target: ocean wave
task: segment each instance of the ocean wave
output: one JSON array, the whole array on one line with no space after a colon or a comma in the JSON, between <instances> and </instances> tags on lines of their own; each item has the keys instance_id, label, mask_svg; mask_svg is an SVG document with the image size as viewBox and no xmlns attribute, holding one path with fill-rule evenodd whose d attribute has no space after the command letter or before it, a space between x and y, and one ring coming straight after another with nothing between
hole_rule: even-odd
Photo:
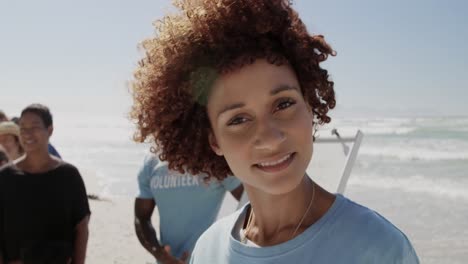
<instances>
[{"instance_id":1,"label":"ocean wave","mask_svg":"<svg viewBox=\"0 0 468 264\"><path fill-rule=\"evenodd\" d=\"M366 135L403 135L413 133L418 129L415 127L357 127L336 126L338 127L329 127L323 128L319 131L320 135L324 135L328 136L331 135L331 129L336 128L340 134L340 135L345 136L354 136L359 129Z\"/></svg>"},{"instance_id":2,"label":"ocean wave","mask_svg":"<svg viewBox=\"0 0 468 264\"><path fill-rule=\"evenodd\" d=\"M369 135L401 135L422 133L424 134L434 132L439 134L444 132L464 132L468 131L468 118L442 118L397 118L367 119L359 118L351 119L335 119L329 124L323 127L323 129L329 129L336 128L340 131L351 133L359 129Z\"/></svg>"},{"instance_id":3,"label":"ocean wave","mask_svg":"<svg viewBox=\"0 0 468 264\"><path fill-rule=\"evenodd\" d=\"M446 179L440 179L436 180L430 179L421 175L414 175L403 178L401 177L384 177L382 176L374 177L358 175L353 175L349 181L349 185L361 186L379 189L398 189L413 193L423 193L447 197L454 199L463 199L468 201L468 193L466 190L468 187L468 181L461 182L459 181L453 181Z\"/></svg>"},{"instance_id":4,"label":"ocean wave","mask_svg":"<svg viewBox=\"0 0 468 264\"><path fill-rule=\"evenodd\" d=\"M402 135L411 133L417 130L417 128L415 127L366 127L361 129L362 130L364 134L375 135Z\"/></svg>"},{"instance_id":5,"label":"ocean wave","mask_svg":"<svg viewBox=\"0 0 468 264\"><path fill-rule=\"evenodd\" d=\"M405 161L418 160L428 161L443 160L468 160L468 150L452 150L446 149L438 150L421 147L393 146L363 146L359 151L359 155L365 155L386 158L392 158L401 160Z\"/></svg>"}]
</instances>

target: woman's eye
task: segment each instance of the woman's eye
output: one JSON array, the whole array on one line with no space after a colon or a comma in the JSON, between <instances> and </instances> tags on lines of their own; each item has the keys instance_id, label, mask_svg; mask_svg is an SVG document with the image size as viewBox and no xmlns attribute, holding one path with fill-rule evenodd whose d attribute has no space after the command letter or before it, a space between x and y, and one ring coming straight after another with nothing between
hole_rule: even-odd
<instances>
[{"instance_id":1,"label":"woman's eye","mask_svg":"<svg viewBox=\"0 0 468 264\"><path fill-rule=\"evenodd\" d=\"M288 108L296 103L292 100L285 100L283 101L282 101L277 105L276 110L282 110Z\"/></svg>"},{"instance_id":2,"label":"woman's eye","mask_svg":"<svg viewBox=\"0 0 468 264\"><path fill-rule=\"evenodd\" d=\"M232 119L231 119L228 124L228 126L237 125L241 124L247 121L247 118L241 117L237 117Z\"/></svg>"}]
</instances>

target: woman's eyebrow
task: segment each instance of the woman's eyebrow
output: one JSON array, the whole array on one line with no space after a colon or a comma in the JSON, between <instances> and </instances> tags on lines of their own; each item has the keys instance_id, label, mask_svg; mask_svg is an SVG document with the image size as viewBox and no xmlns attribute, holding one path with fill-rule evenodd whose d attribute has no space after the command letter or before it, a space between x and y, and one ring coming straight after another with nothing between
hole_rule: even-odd
<instances>
[{"instance_id":1,"label":"woman's eyebrow","mask_svg":"<svg viewBox=\"0 0 468 264\"><path fill-rule=\"evenodd\" d=\"M217 116L219 117L222 114L228 111L243 107L246 105L243 103L234 103L232 104L225 106L227 107L222 108L221 112L220 110Z\"/></svg>"},{"instance_id":2,"label":"woman's eyebrow","mask_svg":"<svg viewBox=\"0 0 468 264\"><path fill-rule=\"evenodd\" d=\"M281 84L270 91L270 95L275 95L283 91L292 90L297 90L295 91L299 92L299 90L296 86L292 86L285 84Z\"/></svg>"}]
</instances>

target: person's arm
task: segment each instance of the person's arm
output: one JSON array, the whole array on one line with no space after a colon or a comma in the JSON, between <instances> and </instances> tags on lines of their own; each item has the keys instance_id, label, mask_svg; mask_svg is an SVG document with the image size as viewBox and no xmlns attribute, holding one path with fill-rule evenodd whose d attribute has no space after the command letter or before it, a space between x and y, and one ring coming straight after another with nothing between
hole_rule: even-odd
<instances>
[{"instance_id":1,"label":"person's arm","mask_svg":"<svg viewBox=\"0 0 468 264\"><path fill-rule=\"evenodd\" d=\"M240 185L235 189L231 191L232 196L238 201L240 201L241 198L244 191L243 185L242 184Z\"/></svg>"},{"instance_id":2,"label":"person's arm","mask_svg":"<svg viewBox=\"0 0 468 264\"><path fill-rule=\"evenodd\" d=\"M156 203L153 199L148 199L136 198L135 203L134 212L135 210L135 231L137 235L138 239L142 246L160 262L163 263L184 263L188 256L188 254L179 260L174 257L170 254L170 248L167 246L165 247L159 243L153 226L151 222L151 217L153 213Z\"/></svg>"},{"instance_id":3,"label":"person's arm","mask_svg":"<svg viewBox=\"0 0 468 264\"><path fill-rule=\"evenodd\" d=\"M72 263L75 264L84 264L85 262L86 255L87 245L89 234L88 224L89 222L89 215L85 217L76 225L75 230L75 237Z\"/></svg>"},{"instance_id":4,"label":"person's arm","mask_svg":"<svg viewBox=\"0 0 468 264\"><path fill-rule=\"evenodd\" d=\"M78 170L72 165L70 172L70 195L72 196L72 200L71 207L72 207L71 218L74 226L73 231L75 235L74 240L72 260L72 264L84 264L85 262L87 245L89 233L88 225L91 213L89 206L86 189L82 178Z\"/></svg>"},{"instance_id":5,"label":"person's arm","mask_svg":"<svg viewBox=\"0 0 468 264\"><path fill-rule=\"evenodd\" d=\"M135 222L134 220L135 229L138 239L142 246L161 263L167 264L172 263L184 263L186 258L188 257L188 253L179 260L174 257L170 254L170 247L168 246L161 245L157 239L156 233L151 223L151 219L156 203L150 186L150 182L153 175L153 168L157 165L159 161L155 156L151 155L146 157L143 165L138 174L138 181L139 193L135 201L134 211L135 215Z\"/></svg>"},{"instance_id":6,"label":"person's arm","mask_svg":"<svg viewBox=\"0 0 468 264\"><path fill-rule=\"evenodd\" d=\"M157 239L156 233L152 225L151 221L151 217L153 213L155 207L155 203L153 199L148 199L136 198L135 201L134 211L135 215L135 231L139 240L140 244L149 252L156 257L161 253L163 249L159 243Z\"/></svg>"}]
</instances>

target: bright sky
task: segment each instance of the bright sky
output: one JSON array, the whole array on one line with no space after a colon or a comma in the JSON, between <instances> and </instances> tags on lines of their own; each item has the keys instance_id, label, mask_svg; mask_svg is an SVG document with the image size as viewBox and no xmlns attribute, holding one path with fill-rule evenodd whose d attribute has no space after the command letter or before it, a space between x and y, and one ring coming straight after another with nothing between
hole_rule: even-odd
<instances>
[{"instance_id":1,"label":"bright sky","mask_svg":"<svg viewBox=\"0 0 468 264\"><path fill-rule=\"evenodd\" d=\"M325 63L336 83L338 114L359 114L369 110L373 113L431 115L468 115L468 105L468 1L460 0L395 0L391 1L375 0L337 1L295 0L295 6L311 32L323 34L339 54ZM151 23L171 7L169 0L38 0L0 0L0 109L15 114L30 102L41 102L50 106L52 111L71 112L88 112L95 111L123 115L132 103L126 85L139 57L137 43L154 32Z\"/></svg>"}]
</instances>

